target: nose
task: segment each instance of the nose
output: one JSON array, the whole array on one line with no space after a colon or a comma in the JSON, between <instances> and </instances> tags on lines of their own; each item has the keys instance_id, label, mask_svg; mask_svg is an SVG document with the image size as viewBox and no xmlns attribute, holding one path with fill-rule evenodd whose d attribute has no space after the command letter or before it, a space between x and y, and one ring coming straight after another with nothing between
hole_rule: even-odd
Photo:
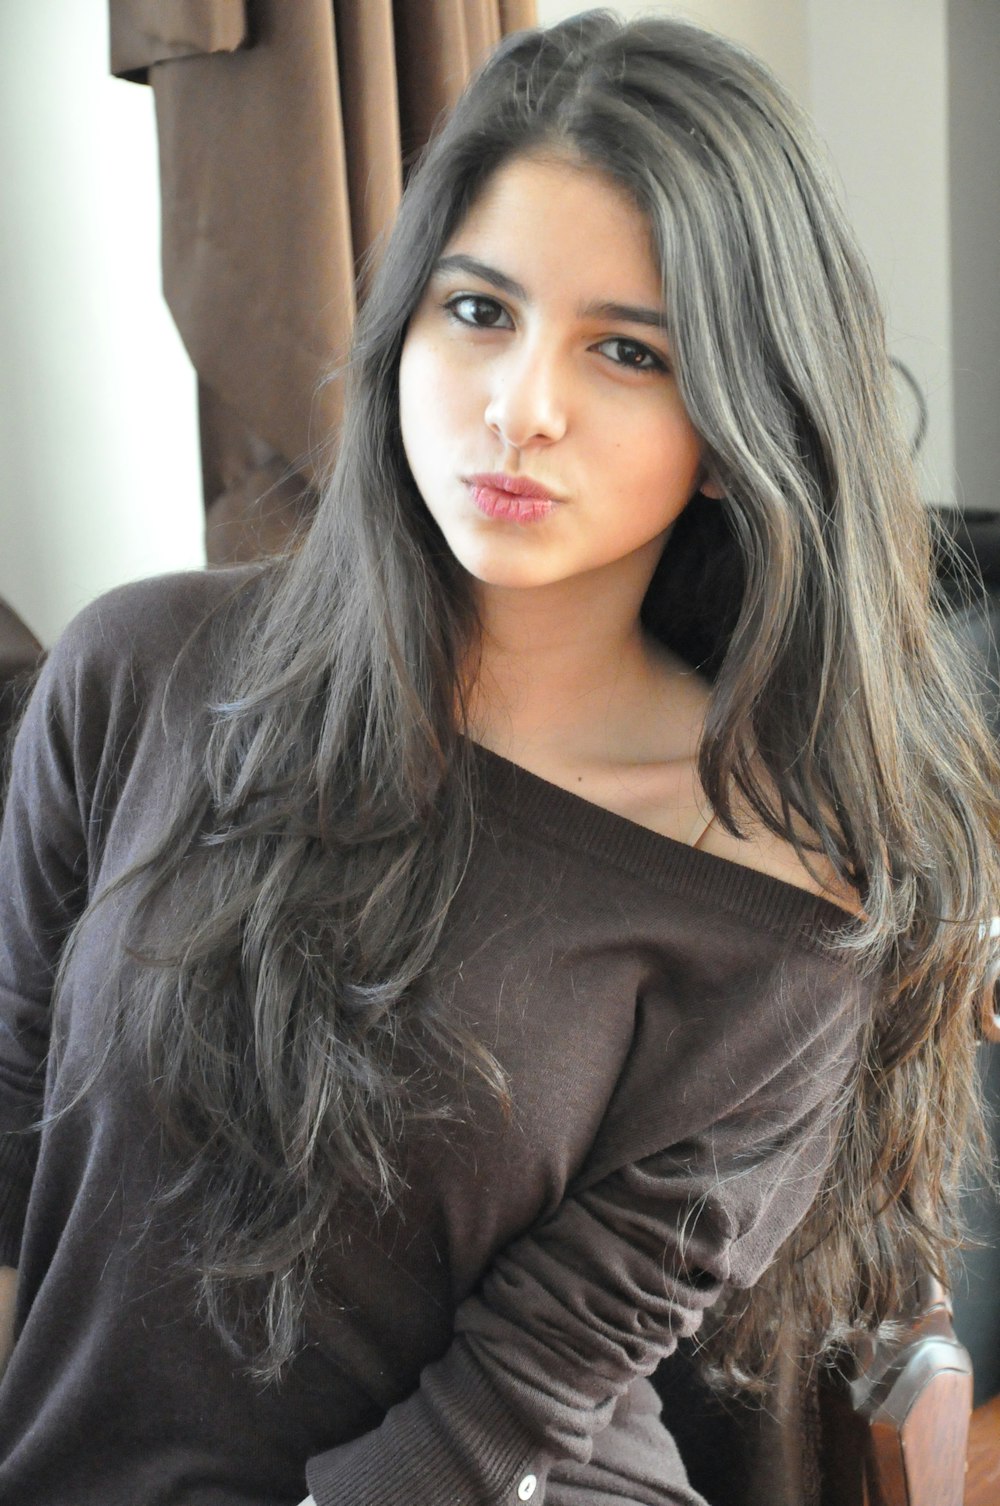
<instances>
[{"instance_id":1,"label":"nose","mask_svg":"<svg viewBox=\"0 0 1000 1506\"><path fill-rule=\"evenodd\" d=\"M485 411L485 423L504 443L520 450L555 442L566 433L568 394L566 377L556 352L547 351L534 342L526 343L518 349L509 351L494 368L492 389Z\"/></svg>"}]
</instances>

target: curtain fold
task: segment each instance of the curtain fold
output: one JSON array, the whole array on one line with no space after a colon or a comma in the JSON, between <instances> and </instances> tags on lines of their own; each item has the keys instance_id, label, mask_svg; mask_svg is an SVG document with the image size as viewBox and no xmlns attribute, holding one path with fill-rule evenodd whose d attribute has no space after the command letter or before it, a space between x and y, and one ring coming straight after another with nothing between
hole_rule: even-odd
<instances>
[{"instance_id":1,"label":"curtain fold","mask_svg":"<svg viewBox=\"0 0 1000 1506\"><path fill-rule=\"evenodd\" d=\"M16 723L22 702L31 683L32 677L43 657L42 645L12 607L0 598L0 810L4 801L7 741Z\"/></svg>"},{"instance_id":2,"label":"curtain fold","mask_svg":"<svg viewBox=\"0 0 1000 1506\"><path fill-rule=\"evenodd\" d=\"M392 223L402 189L404 165L425 143L437 119L454 103L472 71L504 34L535 22L535 0L254 0L110 0L112 69L121 76L151 83L155 94L161 174L164 293L198 374L209 561L218 564L277 548L314 503L314 489L341 417L341 382L328 379L348 353L359 272Z\"/></svg>"},{"instance_id":3,"label":"curtain fold","mask_svg":"<svg viewBox=\"0 0 1000 1506\"><path fill-rule=\"evenodd\" d=\"M128 0L128 4L111 4L110 25L111 71L119 76L145 81L150 65L173 58L233 50L245 43L247 36L247 0Z\"/></svg>"}]
</instances>

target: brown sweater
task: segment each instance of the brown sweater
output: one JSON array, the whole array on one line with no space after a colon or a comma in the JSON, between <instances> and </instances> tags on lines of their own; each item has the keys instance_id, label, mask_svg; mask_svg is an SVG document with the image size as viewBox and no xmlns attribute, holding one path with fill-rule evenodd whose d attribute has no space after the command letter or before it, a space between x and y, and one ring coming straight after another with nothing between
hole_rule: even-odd
<instances>
[{"instance_id":1,"label":"brown sweater","mask_svg":"<svg viewBox=\"0 0 1000 1506\"><path fill-rule=\"evenodd\" d=\"M323 1275L331 1297L285 1382L262 1390L196 1313L177 1231L164 1214L147 1219L161 1153L146 1085L137 1072L118 1071L39 1134L22 1132L47 1107L58 1107L95 1045L97 1008L120 918L113 904L99 909L81 931L63 993L58 1052L47 1058L51 981L63 940L85 902L132 862L163 818L174 741L206 695L206 664L188 655L163 717L165 679L191 629L242 577L222 571L150 582L113 592L80 615L50 656L18 739L0 854L0 1130L0 1179L0 1262L20 1266L16 1345L0 1391L0 1501L26 1506L285 1506L311 1490L319 1506L495 1506L527 1500L552 1506L695 1502L644 1379L728 1284L752 1284L809 1205L831 1148L830 1109L851 1069L868 987L824 942L846 917L806 892L657 835L480 750L481 794L474 857L449 916L442 961L458 976L456 1003L509 1073L515 1109L508 1125L488 1110L442 1132L414 1135L406 1147L407 1188L389 1217L356 1210L331 1234Z\"/></svg>"}]
</instances>

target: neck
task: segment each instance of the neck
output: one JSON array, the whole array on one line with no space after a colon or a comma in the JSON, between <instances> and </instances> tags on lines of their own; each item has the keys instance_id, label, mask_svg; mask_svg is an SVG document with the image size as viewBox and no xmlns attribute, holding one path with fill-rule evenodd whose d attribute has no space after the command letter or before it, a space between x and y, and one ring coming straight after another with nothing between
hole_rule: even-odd
<instances>
[{"instance_id":1,"label":"neck","mask_svg":"<svg viewBox=\"0 0 1000 1506\"><path fill-rule=\"evenodd\" d=\"M646 638L638 618L638 602L595 588L595 582L573 579L537 589L479 587L477 597L482 633L473 670L469 711L470 733L478 741L513 759L598 764L636 757L641 762L653 734L651 708L660 704L669 655Z\"/></svg>"}]
</instances>

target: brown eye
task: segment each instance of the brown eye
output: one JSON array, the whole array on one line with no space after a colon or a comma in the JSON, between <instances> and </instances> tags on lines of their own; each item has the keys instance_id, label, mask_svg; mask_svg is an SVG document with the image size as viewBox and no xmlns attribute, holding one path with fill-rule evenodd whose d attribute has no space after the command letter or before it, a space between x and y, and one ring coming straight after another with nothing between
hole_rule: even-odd
<instances>
[{"instance_id":1,"label":"brown eye","mask_svg":"<svg viewBox=\"0 0 1000 1506\"><path fill-rule=\"evenodd\" d=\"M662 357L641 342L622 337L615 337L603 342L596 348L609 356L614 363L626 369L643 372L650 371L666 372L668 368Z\"/></svg>"},{"instance_id":2,"label":"brown eye","mask_svg":"<svg viewBox=\"0 0 1000 1506\"><path fill-rule=\"evenodd\" d=\"M457 322L470 327L487 329L513 327L508 312L499 301L486 295L470 294L463 294L450 299L445 306L448 311Z\"/></svg>"}]
</instances>

